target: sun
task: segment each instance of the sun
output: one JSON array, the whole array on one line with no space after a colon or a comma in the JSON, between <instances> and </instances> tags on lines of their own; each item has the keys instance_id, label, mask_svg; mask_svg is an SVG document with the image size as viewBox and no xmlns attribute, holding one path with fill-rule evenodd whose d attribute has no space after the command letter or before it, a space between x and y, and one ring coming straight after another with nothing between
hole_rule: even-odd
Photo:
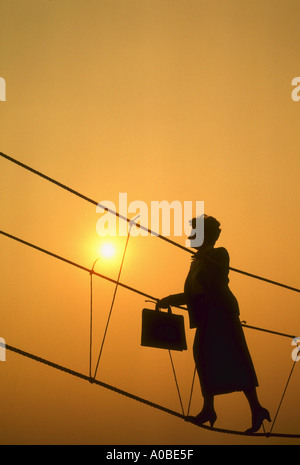
<instances>
[{"instance_id":1,"label":"sun","mask_svg":"<svg viewBox=\"0 0 300 465\"><path fill-rule=\"evenodd\" d=\"M101 246L100 251L100 253L103 258L108 258L106 259L112 258L115 254L115 247L110 243L105 243Z\"/></svg>"}]
</instances>

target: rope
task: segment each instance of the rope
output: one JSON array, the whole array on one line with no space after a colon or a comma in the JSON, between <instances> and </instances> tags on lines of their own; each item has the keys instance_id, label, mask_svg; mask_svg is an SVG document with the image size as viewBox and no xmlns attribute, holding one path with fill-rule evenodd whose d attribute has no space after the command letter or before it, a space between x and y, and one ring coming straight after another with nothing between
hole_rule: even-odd
<instances>
[{"instance_id":1,"label":"rope","mask_svg":"<svg viewBox=\"0 0 300 465\"><path fill-rule=\"evenodd\" d=\"M195 380L196 372L196 367L195 365L193 376L192 382L190 395L189 400L187 412L187 416L189 415L190 411L191 402L193 393Z\"/></svg>"},{"instance_id":2,"label":"rope","mask_svg":"<svg viewBox=\"0 0 300 465\"><path fill-rule=\"evenodd\" d=\"M234 272L239 273L252 278L259 280L281 287L291 290L291 291L300 292L300 289L284 284L277 282L273 280L256 275L248 272L242 271L238 269L230 267L229 268L230 270Z\"/></svg>"},{"instance_id":3,"label":"rope","mask_svg":"<svg viewBox=\"0 0 300 465\"><path fill-rule=\"evenodd\" d=\"M132 220L107 207L102 205L98 202L58 181L23 163L1 152L0 151L0 156L13 163L48 181L76 196L94 205L99 205L108 212L129 223ZM229 267L230 270L244 275L250 277L278 286L297 292L300 292L300 289L281 283L250 273L235 268ZM136 226L142 229L152 235L156 236L165 241L183 250L193 254L194 251L185 247L178 243L166 237L161 235L142 225L137 223Z\"/></svg>"},{"instance_id":4,"label":"rope","mask_svg":"<svg viewBox=\"0 0 300 465\"><path fill-rule=\"evenodd\" d=\"M118 394L163 412L186 421L186 417L182 414L161 405L155 403L133 394L108 384L101 381L95 380L94 384ZM7 344L6 343L5 348L10 351L27 358L73 376L85 381L90 382L90 377L84 374L50 361L46 359ZM300 434L270 433L265 434L263 433L249 433L221 428L211 427L204 425L192 425L196 427L215 432L244 436L265 437L298 438L300 438ZM4 346L3 345L0 341L0 346Z\"/></svg>"},{"instance_id":5,"label":"rope","mask_svg":"<svg viewBox=\"0 0 300 465\"><path fill-rule=\"evenodd\" d=\"M268 333L273 334L284 337L292 339L296 338L295 337L295 336L283 333L270 330L257 327L248 325L242 322L241 325L246 328L251 329Z\"/></svg>"},{"instance_id":6,"label":"rope","mask_svg":"<svg viewBox=\"0 0 300 465\"><path fill-rule=\"evenodd\" d=\"M132 292L136 293L153 301L158 301L159 299L133 287L118 281L99 273L92 270L84 266L63 257L50 251L28 242L24 240L6 232L0 230L0 234L1 234L24 245L28 246L45 254L85 271L94 275L124 288ZM287 337L293 339L295 336L290 335L262 328L247 325L242 323L242 326L248 328L273 334L275 335ZM187 308L180 306L174 306L177 308L184 310Z\"/></svg>"},{"instance_id":7,"label":"rope","mask_svg":"<svg viewBox=\"0 0 300 465\"><path fill-rule=\"evenodd\" d=\"M100 360L102 353L105 340L113 308L117 291L121 274L124 262L127 249L131 231L132 223L130 223L129 231L128 233L126 242L122 259L116 284L109 313L109 314L105 329L97 362L93 379L97 378L96 377L97 372Z\"/></svg>"},{"instance_id":8,"label":"rope","mask_svg":"<svg viewBox=\"0 0 300 465\"><path fill-rule=\"evenodd\" d=\"M181 407L182 413L184 416L184 411L183 404L179 388L179 385L177 379L174 365L172 357L171 352L172 351L168 350L171 363L174 377L175 382L178 394Z\"/></svg>"}]
</instances>

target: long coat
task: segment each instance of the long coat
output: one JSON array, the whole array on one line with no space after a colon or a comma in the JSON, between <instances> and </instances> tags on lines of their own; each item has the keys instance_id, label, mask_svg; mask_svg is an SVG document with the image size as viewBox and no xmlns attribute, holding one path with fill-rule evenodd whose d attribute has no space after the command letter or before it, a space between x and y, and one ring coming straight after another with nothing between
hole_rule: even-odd
<instances>
[{"instance_id":1,"label":"long coat","mask_svg":"<svg viewBox=\"0 0 300 465\"><path fill-rule=\"evenodd\" d=\"M215 248L211 247L202 252L201 249L196 253L186 280L184 290L190 317L190 327L197 328L194 343L193 351L203 396L220 394L251 389L258 386L258 381L239 318L239 304L228 286L229 264L229 254L225 248Z\"/></svg>"}]
</instances>

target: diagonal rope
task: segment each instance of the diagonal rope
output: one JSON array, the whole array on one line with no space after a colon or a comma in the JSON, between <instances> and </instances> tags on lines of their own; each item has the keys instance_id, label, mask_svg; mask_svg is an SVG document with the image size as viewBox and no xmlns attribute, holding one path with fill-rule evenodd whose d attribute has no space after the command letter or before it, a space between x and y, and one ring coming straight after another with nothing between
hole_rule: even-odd
<instances>
[{"instance_id":1,"label":"diagonal rope","mask_svg":"<svg viewBox=\"0 0 300 465\"><path fill-rule=\"evenodd\" d=\"M184 411L182 399L180 392L179 386L177 378L173 361L172 355L170 350L168 350L171 363L173 373L175 382L180 403L183 416L184 416Z\"/></svg>"},{"instance_id":2,"label":"diagonal rope","mask_svg":"<svg viewBox=\"0 0 300 465\"><path fill-rule=\"evenodd\" d=\"M276 412L273 422L271 426L270 433L267 434L273 433L272 432L275 423L280 409L286 393L291 377L296 364L296 360L295 360L292 366L292 368L290 373L285 387Z\"/></svg>"},{"instance_id":3,"label":"diagonal rope","mask_svg":"<svg viewBox=\"0 0 300 465\"><path fill-rule=\"evenodd\" d=\"M48 181L76 196L94 205L100 205L110 213L125 221L130 222L130 219L113 210L108 208L107 206L103 206L96 201L83 194L72 188L29 166L4 153L0 152L0 156L9 161L34 174ZM278 286L297 292L300 292L300 289L281 283L247 272L235 268L229 267L230 270L244 275L256 279ZM142 229L152 235L156 236L165 241L181 249L190 253L194 254L194 250L189 249L174 241L160 234L155 232L148 228L140 224L136 224L137 227Z\"/></svg>"},{"instance_id":4,"label":"diagonal rope","mask_svg":"<svg viewBox=\"0 0 300 465\"><path fill-rule=\"evenodd\" d=\"M0 230L0 234L1 234L22 244L32 248L52 257L78 268L89 273L91 273L90 269L82 265L70 260L63 257L48 250L33 244L15 236L6 232ZM118 285L126 289L156 301L160 299L158 299L142 291L125 284L119 281ZM93 274L94 275L115 284L117 283L117 281L107 276L94 271Z\"/></svg>"},{"instance_id":5,"label":"diagonal rope","mask_svg":"<svg viewBox=\"0 0 300 465\"><path fill-rule=\"evenodd\" d=\"M194 391L194 387L196 374L196 366L195 366L193 374L193 377L192 382L190 395L189 400L187 412L187 416L189 415L190 411L191 404L193 392Z\"/></svg>"},{"instance_id":6,"label":"diagonal rope","mask_svg":"<svg viewBox=\"0 0 300 465\"><path fill-rule=\"evenodd\" d=\"M104 333L97 362L93 379L93 381L96 377L98 368L103 350L104 344L106 337L110 320L112 313L113 308L118 287L122 270L129 241L131 229L133 223L131 222L130 221L129 229L126 242L122 259L115 288L109 313Z\"/></svg>"}]
</instances>

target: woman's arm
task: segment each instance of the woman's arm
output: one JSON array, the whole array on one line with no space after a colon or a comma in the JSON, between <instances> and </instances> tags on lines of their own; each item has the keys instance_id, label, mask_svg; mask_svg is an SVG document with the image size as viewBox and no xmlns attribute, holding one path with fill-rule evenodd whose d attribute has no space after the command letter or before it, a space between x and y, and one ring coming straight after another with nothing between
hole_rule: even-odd
<instances>
[{"instance_id":1,"label":"woman's arm","mask_svg":"<svg viewBox=\"0 0 300 465\"><path fill-rule=\"evenodd\" d=\"M162 299L161 299L157 302L157 306L160 308L167 308L170 306L177 306L186 305L187 303L186 295L183 293L178 293L180 294L176 294L170 295Z\"/></svg>"}]
</instances>

